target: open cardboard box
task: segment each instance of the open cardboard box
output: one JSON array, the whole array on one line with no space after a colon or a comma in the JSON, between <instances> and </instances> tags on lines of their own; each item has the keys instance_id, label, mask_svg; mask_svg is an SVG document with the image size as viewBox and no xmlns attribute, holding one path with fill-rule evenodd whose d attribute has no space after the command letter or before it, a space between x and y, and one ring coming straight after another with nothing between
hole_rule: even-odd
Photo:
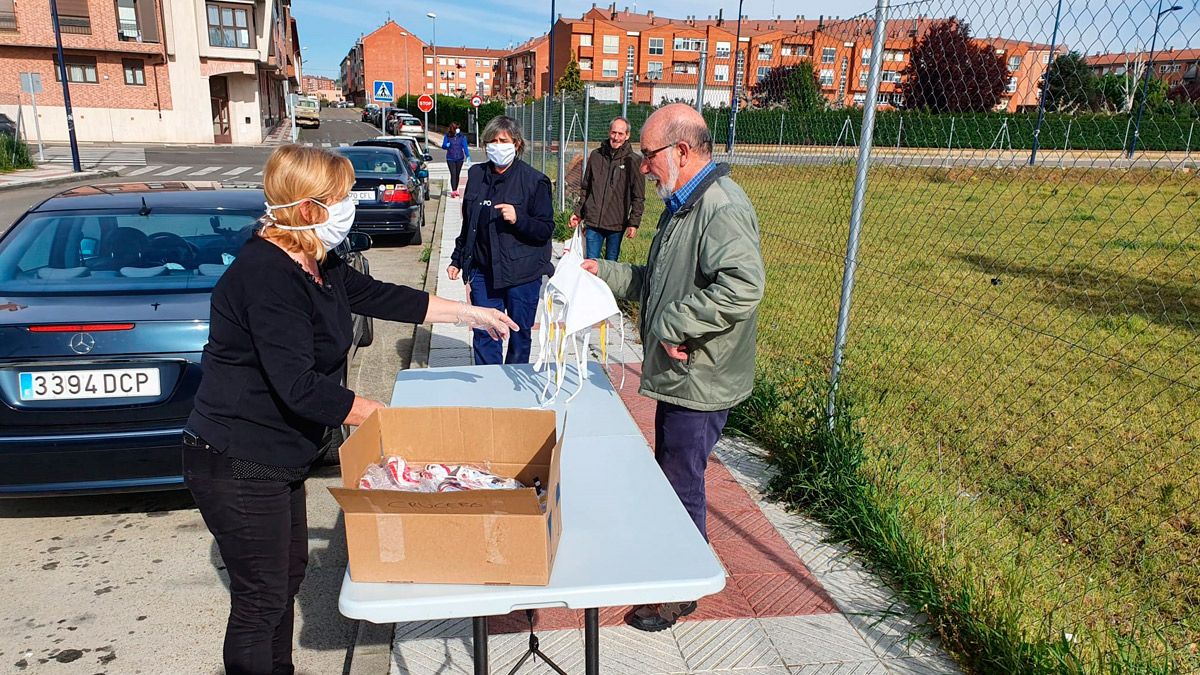
<instances>
[{"instance_id":1,"label":"open cardboard box","mask_svg":"<svg viewBox=\"0 0 1200 675\"><path fill-rule=\"evenodd\" d=\"M356 582L394 582L547 585L561 532L559 465L561 440L557 438L555 412L543 410L433 407L380 409L371 415L340 447L343 488L329 488L345 514L350 576ZM527 486L539 478L548 493L547 510L543 514L534 489L431 493L359 489L357 484L368 466L390 456L400 456L415 468L430 463L483 465L499 475L515 477Z\"/></svg>"}]
</instances>

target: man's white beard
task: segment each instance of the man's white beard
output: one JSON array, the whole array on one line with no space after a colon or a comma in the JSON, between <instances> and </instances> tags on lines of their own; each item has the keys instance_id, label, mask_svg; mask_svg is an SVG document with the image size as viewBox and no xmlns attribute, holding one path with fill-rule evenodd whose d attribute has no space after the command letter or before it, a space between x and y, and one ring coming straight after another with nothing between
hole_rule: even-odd
<instances>
[{"instance_id":1,"label":"man's white beard","mask_svg":"<svg viewBox=\"0 0 1200 675\"><path fill-rule=\"evenodd\" d=\"M675 187L679 177L679 167L675 162L669 163L668 174L668 184L674 187L667 188L658 176L653 176L656 183L656 190L662 200L667 201L672 197L675 191Z\"/></svg>"}]
</instances>

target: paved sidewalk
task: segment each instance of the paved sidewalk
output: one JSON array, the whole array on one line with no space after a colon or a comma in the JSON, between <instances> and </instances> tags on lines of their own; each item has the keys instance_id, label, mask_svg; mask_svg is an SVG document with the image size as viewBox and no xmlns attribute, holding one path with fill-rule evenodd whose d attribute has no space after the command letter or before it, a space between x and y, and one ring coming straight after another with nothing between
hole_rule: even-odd
<instances>
[{"instance_id":1,"label":"paved sidewalk","mask_svg":"<svg viewBox=\"0 0 1200 675\"><path fill-rule=\"evenodd\" d=\"M956 673L961 671L936 643L921 637L920 620L845 548L821 543L827 535L821 526L764 500L760 492L768 474L757 449L743 440L727 438L719 443L707 475L710 539L729 576L724 592L701 600L698 611L668 631L651 634L622 625L623 607L601 610L601 671L607 675L641 675L683 673L698 675L793 675L801 673ZM392 674L472 674L470 620L397 624L390 665ZM542 649L569 673L583 672L582 612L554 609L537 611L536 626ZM627 326L628 345L621 351L617 329L608 332L612 379L619 387L623 368L627 377L620 394L652 446L654 402L637 394L640 371L640 348ZM526 646L528 625L522 612L489 620L492 672L507 673ZM429 366L470 365L469 331L439 324L433 330ZM454 300L466 299L462 284L444 278L455 236L461 228L460 200L450 199L445 212L437 294ZM551 673L541 662L524 666L523 673Z\"/></svg>"},{"instance_id":2,"label":"paved sidewalk","mask_svg":"<svg viewBox=\"0 0 1200 675\"><path fill-rule=\"evenodd\" d=\"M45 164L36 168L17 170L10 173L0 173L0 190L16 189L35 186L46 186L86 179L106 178L116 176L118 172L110 170L85 170L78 173L73 172L71 166Z\"/></svg>"}]
</instances>

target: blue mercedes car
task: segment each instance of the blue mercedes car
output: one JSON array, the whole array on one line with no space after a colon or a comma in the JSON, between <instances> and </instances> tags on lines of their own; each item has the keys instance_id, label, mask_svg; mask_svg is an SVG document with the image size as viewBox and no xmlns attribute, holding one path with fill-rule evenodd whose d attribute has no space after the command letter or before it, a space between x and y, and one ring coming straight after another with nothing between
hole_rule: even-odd
<instances>
[{"instance_id":1,"label":"blue mercedes car","mask_svg":"<svg viewBox=\"0 0 1200 675\"><path fill-rule=\"evenodd\" d=\"M258 187L227 187L207 181L92 185L70 189L42 202L25 213L0 240L0 497L182 488L180 439L201 375L200 356L207 339L211 289L257 226L265 197ZM357 233L337 253L365 273L368 265L360 252L370 247L370 237ZM370 321L355 316L357 347L371 340ZM343 430L332 430L329 441L335 449Z\"/></svg>"}]
</instances>

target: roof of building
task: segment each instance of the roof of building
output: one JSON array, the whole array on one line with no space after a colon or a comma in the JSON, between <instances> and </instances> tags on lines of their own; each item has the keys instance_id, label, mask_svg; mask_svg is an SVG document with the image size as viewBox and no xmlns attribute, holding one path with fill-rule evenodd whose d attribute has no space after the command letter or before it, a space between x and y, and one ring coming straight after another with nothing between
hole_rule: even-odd
<instances>
[{"instance_id":1,"label":"roof of building","mask_svg":"<svg viewBox=\"0 0 1200 675\"><path fill-rule=\"evenodd\" d=\"M1100 66L1123 65L1129 62L1146 60L1149 56L1149 52L1129 52L1098 54L1085 57L1086 62L1093 66ZM1164 50L1154 52L1154 63L1167 63L1200 60L1200 49L1196 48L1188 49Z\"/></svg>"},{"instance_id":2,"label":"roof of building","mask_svg":"<svg viewBox=\"0 0 1200 675\"><path fill-rule=\"evenodd\" d=\"M509 53L508 50L501 49L479 48L471 48L463 46L455 46L439 45L435 47L425 46L423 51L431 55L435 48L439 57L443 56L447 57L460 56L474 58L499 58Z\"/></svg>"}]
</instances>

